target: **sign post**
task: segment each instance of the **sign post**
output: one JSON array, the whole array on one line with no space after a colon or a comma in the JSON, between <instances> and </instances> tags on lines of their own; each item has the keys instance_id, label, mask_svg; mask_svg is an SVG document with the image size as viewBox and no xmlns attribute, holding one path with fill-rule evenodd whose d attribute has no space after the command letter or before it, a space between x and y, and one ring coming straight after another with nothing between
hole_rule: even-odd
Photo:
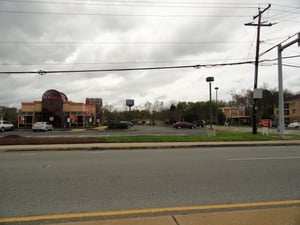
<instances>
[{"instance_id":1,"label":"sign post","mask_svg":"<svg viewBox=\"0 0 300 225\"><path fill-rule=\"evenodd\" d=\"M269 119L262 119L260 120L259 121L259 126L262 127L262 133L263 135L267 135L268 137L269 132L269 128L270 128L272 124L271 125L271 120Z\"/></svg>"}]
</instances>

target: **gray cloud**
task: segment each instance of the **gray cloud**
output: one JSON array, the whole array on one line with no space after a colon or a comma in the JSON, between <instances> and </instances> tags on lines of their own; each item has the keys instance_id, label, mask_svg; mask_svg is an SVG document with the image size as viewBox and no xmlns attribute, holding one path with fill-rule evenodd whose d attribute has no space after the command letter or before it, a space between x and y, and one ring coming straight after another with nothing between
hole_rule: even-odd
<instances>
[{"instance_id":1,"label":"gray cloud","mask_svg":"<svg viewBox=\"0 0 300 225\"><path fill-rule=\"evenodd\" d=\"M55 14L23 13L0 13L0 71L68 70L119 68L179 65L201 63L220 63L245 59L254 59L256 29L252 27L245 27L243 23L250 22L257 12L257 8L233 8L223 7L232 5L217 4L217 8L183 7L149 7L133 6L116 5L112 3L104 5L96 3L90 4L58 4L51 3L39 4L19 3L4 1L0 3L0 10L6 10L40 12L51 12ZM214 85L220 86L220 97L227 101L230 97L230 90L252 88L253 78L253 64L244 66L173 70L118 72L108 73L84 73L45 75L0 75L0 86L1 94L0 105L14 105L19 107L22 101L28 101L39 100L45 90L53 88L63 92L73 101L84 101L85 97L102 97L107 104L124 104L124 98L134 98L139 104L148 101L161 101L184 100L188 101L207 100L207 84L205 80L205 76L215 76ZM299 32L297 23L289 22L289 17L282 17L287 20L271 28L264 28L262 32L262 39L268 37L271 41L261 43L261 50L266 49L284 39L295 32ZM270 87L276 87L277 83L276 76L277 70L276 66L259 68L260 84L268 83ZM289 68L286 85L293 90L298 90L296 74L298 70ZM270 21L281 17L271 17L278 14L278 10L286 10L280 6L276 5L277 1L273 0L275 11L269 14ZM297 1L289 0L285 4L293 7L300 7ZM295 11L293 19L299 21L299 14ZM299 48L294 48L292 54L299 54ZM264 57L273 58L277 56L272 53ZM233 15L237 17L230 17L225 15ZM252 7L257 5L248 4ZM293 63L298 64L295 59Z\"/></svg>"}]
</instances>

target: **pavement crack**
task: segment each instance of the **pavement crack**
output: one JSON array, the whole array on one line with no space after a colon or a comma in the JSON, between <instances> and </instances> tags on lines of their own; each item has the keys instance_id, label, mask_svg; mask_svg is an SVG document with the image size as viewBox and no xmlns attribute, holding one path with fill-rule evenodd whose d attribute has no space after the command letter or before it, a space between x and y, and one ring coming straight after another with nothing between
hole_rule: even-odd
<instances>
[{"instance_id":1,"label":"pavement crack","mask_svg":"<svg viewBox=\"0 0 300 225\"><path fill-rule=\"evenodd\" d=\"M175 225L180 225L180 223L179 223L174 215L172 215L172 217L173 221L177 224Z\"/></svg>"}]
</instances>

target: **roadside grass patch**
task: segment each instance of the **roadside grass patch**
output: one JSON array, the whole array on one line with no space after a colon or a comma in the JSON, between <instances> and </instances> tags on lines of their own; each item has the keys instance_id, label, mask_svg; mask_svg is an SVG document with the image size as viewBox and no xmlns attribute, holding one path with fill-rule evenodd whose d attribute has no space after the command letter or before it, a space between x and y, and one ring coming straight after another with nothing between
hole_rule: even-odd
<instances>
[{"instance_id":1,"label":"roadside grass patch","mask_svg":"<svg viewBox=\"0 0 300 225\"><path fill-rule=\"evenodd\" d=\"M216 131L216 136L202 135L147 135L125 136L111 136L101 137L102 141L108 143L122 143L128 142L126 143L139 142L201 142L232 141L259 141L278 140L300 139L300 135L287 136L283 139L277 134L270 134L267 136L260 133L255 134L255 135L249 132L243 132L225 131Z\"/></svg>"}]
</instances>

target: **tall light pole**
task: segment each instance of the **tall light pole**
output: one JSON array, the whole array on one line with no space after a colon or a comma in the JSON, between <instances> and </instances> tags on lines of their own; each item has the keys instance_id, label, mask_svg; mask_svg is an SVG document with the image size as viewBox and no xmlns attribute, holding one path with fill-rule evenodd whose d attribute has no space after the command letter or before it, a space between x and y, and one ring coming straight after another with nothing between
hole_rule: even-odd
<instances>
[{"instance_id":1,"label":"tall light pole","mask_svg":"<svg viewBox=\"0 0 300 225\"><path fill-rule=\"evenodd\" d=\"M212 99L211 86L211 82L215 81L214 80L214 77L207 77L206 80L206 82L209 82L209 91L210 107L210 128L212 131Z\"/></svg>"},{"instance_id":2,"label":"tall light pole","mask_svg":"<svg viewBox=\"0 0 300 225\"><path fill-rule=\"evenodd\" d=\"M218 89L220 88L216 87L215 86L216 94L216 125L218 125Z\"/></svg>"},{"instance_id":3,"label":"tall light pole","mask_svg":"<svg viewBox=\"0 0 300 225\"><path fill-rule=\"evenodd\" d=\"M279 92L279 96L278 101L279 101L278 105L279 113L279 132L281 137L283 137L285 132L284 110L284 104L283 85L283 77L282 72L283 74L282 67L282 51L286 48L294 44L294 43L298 43L298 46L300 46L300 33L299 31L297 39L294 40L284 45L279 44L277 47L278 51L278 80Z\"/></svg>"}]
</instances>

